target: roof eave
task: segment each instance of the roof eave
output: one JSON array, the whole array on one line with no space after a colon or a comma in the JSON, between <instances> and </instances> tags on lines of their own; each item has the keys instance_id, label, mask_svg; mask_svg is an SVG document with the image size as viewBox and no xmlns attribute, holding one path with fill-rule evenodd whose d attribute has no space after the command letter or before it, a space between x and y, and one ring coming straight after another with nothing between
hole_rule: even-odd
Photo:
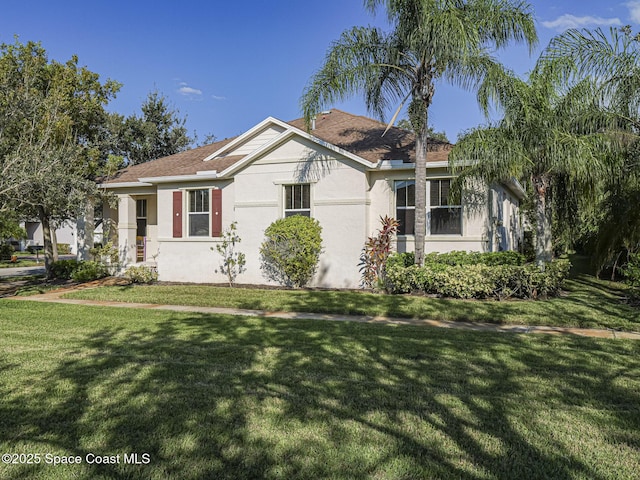
<instances>
[{"instance_id":1,"label":"roof eave","mask_svg":"<svg viewBox=\"0 0 640 480\"><path fill-rule=\"evenodd\" d=\"M104 183L98 184L98 187L107 189L118 188L132 188L144 186L145 187L154 185L143 181L139 181L125 182L118 182Z\"/></svg>"}]
</instances>

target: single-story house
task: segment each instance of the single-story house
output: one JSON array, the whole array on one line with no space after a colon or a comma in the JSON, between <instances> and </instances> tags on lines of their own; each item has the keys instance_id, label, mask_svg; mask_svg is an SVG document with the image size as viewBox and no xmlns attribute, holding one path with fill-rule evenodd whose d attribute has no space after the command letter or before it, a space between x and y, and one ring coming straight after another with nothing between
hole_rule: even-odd
<instances>
[{"instance_id":1,"label":"single-story house","mask_svg":"<svg viewBox=\"0 0 640 480\"><path fill-rule=\"evenodd\" d=\"M224 282L226 277L218 272L222 257L212 247L221 240L221 233L235 220L241 240L239 250L246 254L246 272L237 278L238 283L267 283L261 272L259 250L266 228L276 219L297 214L310 216L318 220L322 228L323 251L313 285L330 287L356 287L360 284L359 258L366 239L380 227L380 217L387 215L399 219L401 224L396 246L398 251L412 251L414 247L415 186L414 175L414 137L411 132L394 127L383 136L386 125L375 120L334 109L317 115L311 129L307 130L302 119L286 122L270 117L239 136L124 169L101 184L118 197L118 206L104 211L105 224L113 225L109 235L119 247L121 259L125 266L142 263L156 265L160 280L188 282ZM519 204L525 192L516 181L483 187L465 197L460 205L450 205L448 195L451 179L447 159L451 144L434 141L428 154L427 177L428 224L425 252L443 252L455 250L492 251L517 248L523 238Z\"/></svg>"}]
</instances>

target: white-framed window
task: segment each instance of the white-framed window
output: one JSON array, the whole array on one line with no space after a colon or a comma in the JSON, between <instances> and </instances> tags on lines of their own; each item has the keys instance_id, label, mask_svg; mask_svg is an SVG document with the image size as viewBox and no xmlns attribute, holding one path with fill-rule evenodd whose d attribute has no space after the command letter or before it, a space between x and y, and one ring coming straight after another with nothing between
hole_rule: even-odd
<instances>
[{"instance_id":1,"label":"white-framed window","mask_svg":"<svg viewBox=\"0 0 640 480\"><path fill-rule=\"evenodd\" d=\"M310 197L310 184L295 184L291 185L284 185L284 216L287 217L294 215L301 215L309 217L311 216Z\"/></svg>"},{"instance_id":2,"label":"white-framed window","mask_svg":"<svg viewBox=\"0 0 640 480\"><path fill-rule=\"evenodd\" d=\"M201 189L197 190L188 190L188 229L190 237L206 236L210 235L210 193L208 189Z\"/></svg>"},{"instance_id":3,"label":"white-framed window","mask_svg":"<svg viewBox=\"0 0 640 480\"><path fill-rule=\"evenodd\" d=\"M449 205L449 194L451 183L451 179L437 179L433 180L429 180L430 192L430 235L462 235L462 207L459 205Z\"/></svg>"},{"instance_id":4,"label":"white-framed window","mask_svg":"<svg viewBox=\"0 0 640 480\"><path fill-rule=\"evenodd\" d=\"M398 235L413 235L415 232L415 180L395 181L396 211L396 218L399 222Z\"/></svg>"}]
</instances>

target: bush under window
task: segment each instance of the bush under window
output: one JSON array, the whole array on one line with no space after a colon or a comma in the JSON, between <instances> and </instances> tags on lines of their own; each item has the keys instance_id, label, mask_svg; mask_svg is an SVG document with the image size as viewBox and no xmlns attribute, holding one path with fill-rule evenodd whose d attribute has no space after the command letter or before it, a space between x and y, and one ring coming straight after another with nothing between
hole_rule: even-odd
<instances>
[{"instance_id":1,"label":"bush under window","mask_svg":"<svg viewBox=\"0 0 640 480\"><path fill-rule=\"evenodd\" d=\"M547 264L543 270L533 263L524 264L524 257L516 252L498 252L492 253L468 252L452 252L445 254L430 254L425 257L425 264L421 267L413 265L413 253L394 254L388 260L386 267L385 289L391 293L405 293L414 292L439 295L456 298L536 298L558 295L571 266L569 260L556 260Z\"/></svg>"},{"instance_id":2,"label":"bush under window","mask_svg":"<svg viewBox=\"0 0 640 480\"><path fill-rule=\"evenodd\" d=\"M302 287L308 284L316 272L320 254L322 250L321 227L317 220L301 215L294 215L274 221L265 231L265 239L260 248L261 262L261 268L265 277L276 282L289 287Z\"/></svg>"}]
</instances>

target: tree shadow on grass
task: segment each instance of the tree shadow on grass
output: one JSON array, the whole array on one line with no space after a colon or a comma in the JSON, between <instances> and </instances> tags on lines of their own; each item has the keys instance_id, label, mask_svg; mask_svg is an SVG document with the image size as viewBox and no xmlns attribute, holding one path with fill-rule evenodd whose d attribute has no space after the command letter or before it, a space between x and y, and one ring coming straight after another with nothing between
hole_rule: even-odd
<instances>
[{"instance_id":1,"label":"tree shadow on grass","mask_svg":"<svg viewBox=\"0 0 640 480\"><path fill-rule=\"evenodd\" d=\"M531 337L406 327L149 312L141 323L122 322L123 310L103 309L105 318L71 336L45 373L25 370L5 357L0 367L4 379L14 370L32 379L0 383L0 443L68 455L150 453L149 465L86 465L59 470L43 465L9 469L4 478L72 478L327 478L591 478L629 478L640 466L636 453L640 447L640 348L637 343L558 337ZM91 309L78 309L91 316Z\"/></svg>"}]
</instances>

